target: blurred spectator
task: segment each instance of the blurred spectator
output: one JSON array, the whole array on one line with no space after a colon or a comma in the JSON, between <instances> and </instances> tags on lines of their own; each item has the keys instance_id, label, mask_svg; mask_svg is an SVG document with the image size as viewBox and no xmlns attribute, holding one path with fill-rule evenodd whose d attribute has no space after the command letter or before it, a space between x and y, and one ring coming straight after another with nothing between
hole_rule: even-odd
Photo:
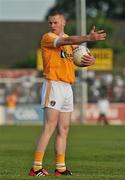
<instances>
[{"instance_id":1,"label":"blurred spectator","mask_svg":"<svg viewBox=\"0 0 125 180\"><path fill-rule=\"evenodd\" d=\"M16 92L12 92L10 95L9 93L6 99L7 111L9 116L9 120L13 120L13 116L16 108L17 101L17 97Z\"/></svg>"},{"instance_id":2,"label":"blurred spectator","mask_svg":"<svg viewBox=\"0 0 125 180\"><path fill-rule=\"evenodd\" d=\"M14 71L14 74L9 72L10 71L4 71L8 73L4 74L2 71L0 74L0 104L6 104L6 100L8 95L10 94L15 90L17 93L17 104L39 104L40 102L40 95L41 87L42 77L38 77L36 71L35 72L23 70L22 72L21 69L18 73L18 71ZM88 93L88 102L91 103L96 103L98 98L103 94L108 98L110 102L125 102L125 80L124 76L118 75L113 75L113 74L108 72L108 73L105 72L101 73L93 71L89 71L88 70L87 75ZM80 101L81 95L80 97L81 89L81 81L77 77L78 81L73 85L74 97L74 102L78 103ZM5 76L9 75L10 76L11 73L11 78Z\"/></svg>"},{"instance_id":3,"label":"blurred spectator","mask_svg":"<svg viewBox=\"0 0 125 180\"><path fill-rule=\"evenodd\" d=\"M109 108L109 103L108 99L104 96L103 96L101 97L100 97L97 103L97 107L99 112L99 115L97 121L98 123L102 123L106 125L108 124L108 120L107 116Z\"/></svg>"},{"instance_id":4,"label":"blurred spectator","mask_svg":"<svg viewBox=\"0 0 125 180\"><path fill-rule=\"evenodd\" d=\"M4 104L6 100L5 99L5 84L4 83L0 83L0 104Z\"/></svg>"}]
</instances>

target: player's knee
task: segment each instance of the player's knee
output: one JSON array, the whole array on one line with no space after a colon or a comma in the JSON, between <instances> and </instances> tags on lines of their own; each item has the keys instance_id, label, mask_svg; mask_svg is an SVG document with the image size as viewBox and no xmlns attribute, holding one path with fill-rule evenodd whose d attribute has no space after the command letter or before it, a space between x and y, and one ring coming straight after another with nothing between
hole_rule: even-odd
<instances>
[{"instance_id":1,"label":"player's knee","mask_svg":"<svg viewBox=\"0 0 125 180\"><path fill-rule=\"evenodd\" d=\"M67 136L67 135L69 131L69 126L64 126L60 128L59 132L61 136Z\"/></svg>"}]
</instances>

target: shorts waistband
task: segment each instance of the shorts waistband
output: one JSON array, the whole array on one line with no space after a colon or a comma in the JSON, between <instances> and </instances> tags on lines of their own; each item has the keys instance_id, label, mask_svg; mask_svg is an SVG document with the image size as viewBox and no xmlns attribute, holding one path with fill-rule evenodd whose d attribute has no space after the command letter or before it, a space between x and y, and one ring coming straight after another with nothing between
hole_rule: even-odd
<instances>
[{"instance_id":1,"label":"shorts waistband","mask_svg":"<svg viewBox=\"0 0 125 180\"><path fill-rule=\"evenodd\" d=\"M44 79L44 81L49 81L56 84L56 83L59 84L70 85L71 87L71 84L63 81L52 80Z\"/></svg>"}]
</instances>

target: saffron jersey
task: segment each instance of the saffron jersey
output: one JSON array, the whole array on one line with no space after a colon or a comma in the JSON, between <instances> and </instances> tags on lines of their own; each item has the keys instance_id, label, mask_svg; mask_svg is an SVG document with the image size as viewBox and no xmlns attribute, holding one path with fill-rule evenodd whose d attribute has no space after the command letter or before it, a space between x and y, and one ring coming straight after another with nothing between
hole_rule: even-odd
<instances>
[{"instance_id":1,"label":"saffron jersey","mask_svg":"<svg viewBox=\"0 0 125 180\"><path fill-rule=\"evenodd\" d=\"M45 78L46 79L50 80L61 81L69 83L73 83L75 79L74 68L73 58L72 54L73 46L69 45L62 46L58 47L56 47L56 42L59 37L59 36L51 32L44 34L42 39L41 42L41 46L43 62L43 74ZM68 37L67 33L66 35L65 33L63 37Z\"/></svg>"}]
</instances>

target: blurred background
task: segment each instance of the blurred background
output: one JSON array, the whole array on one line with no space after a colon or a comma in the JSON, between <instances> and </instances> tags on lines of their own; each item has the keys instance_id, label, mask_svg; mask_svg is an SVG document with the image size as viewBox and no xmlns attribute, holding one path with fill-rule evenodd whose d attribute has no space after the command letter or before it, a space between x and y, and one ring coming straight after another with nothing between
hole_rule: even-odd
<instances>
[{"instance_id":1,"label":"blurred background","mask_svg":"<svg viewBox=\"0 0 125 180\"><path fill-rule=\"evenodd\" d=\"M84 68L76 68L75 72L76 74L76 81L73 86L74 96L74 111L72 114L72 123L95 124L101 123L106 125L104 115L109 124L124 124L125 120L125 39L125 35L124 31L125 27L125 1L123 0L116 1L112 0L85 0L60 0L62 1L54 0L0 0L0 124L31 124L42 123L43 119L43 112L40 106L40 96L42 81L42 70L43 70L40 46L40 41L44 33L48 31L47 17L50 12L57 9L61 10L65 13L67 21L65 32L70 35L79 34L80 15L84 15L85 22L84 23L85 32L88 34L94 24L97 30L100 29L104 29L107 33L107 40L105 41L88 43L87 46L96 58L96 63L87 69L85 76L83 76ZM81 12L83 2L85 3L84 12ZM86 100L82 99L83 91L87 91L84 95ZM100 112L102 108L106 110L106 112ZM100 108L101 103L97 103L102 100L103 102ZM100 114L104 116L101 120L100 118ZM84 90L83 83L86 88Z\"/></svg>"}]
</instances>

